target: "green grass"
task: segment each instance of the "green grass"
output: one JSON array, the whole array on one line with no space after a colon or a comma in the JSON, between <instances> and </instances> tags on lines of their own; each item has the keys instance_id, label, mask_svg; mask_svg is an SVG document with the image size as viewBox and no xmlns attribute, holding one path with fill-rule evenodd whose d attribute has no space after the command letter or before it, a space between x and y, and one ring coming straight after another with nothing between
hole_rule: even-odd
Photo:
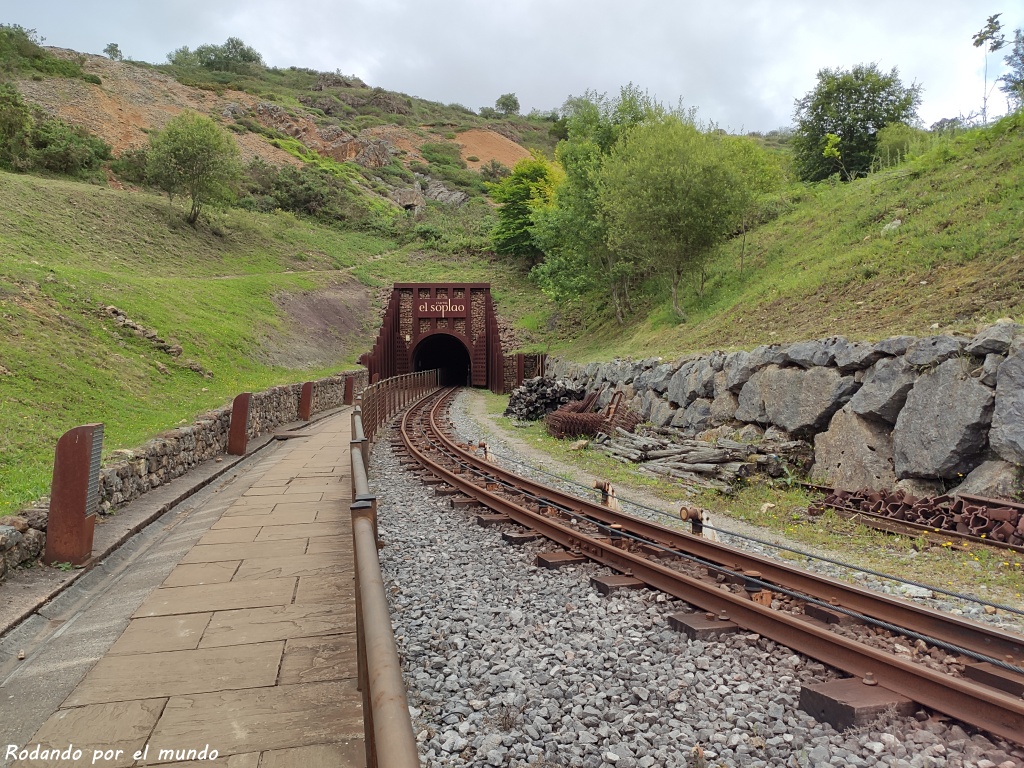
<instances>
[{"instance_id":1,"label":"green grass","mask_svg":"<svg viewBox=\"0 0 1024 768\"><path fill-rule=\"evenodd\" d=\"M285 324L273 299L277 295L304 293L356 278L370 287L410 280L467 280L492 282L502 315L512 320L538 307L538 296L514 269L479 256L459 256L407 246L385 237L321 226L285 213L259 214L236 210L214 213L211 221L195 229L182 222L182 214L156 195L123 192L74 182L0 173L0 369L0 516L48 492L54 446L61 433L79 424L97 421L105 423L105 452L137 445L207 409L224 405L237 393L317 377L355 364L355 356L369 348L377 331L376 316L361 318L363 336L349 355L323 368L296 370L267 364L262 348ZM122 328L100 310L109 304L119 307L133 320L185 349L178 361ZM206 378L185 366L192 360L214 376Z\"/></svg>"},{"instance_id":2,"label":"green grass","mask_svg":"<svg viewBox=\"0 0 1024 768\"><path fill-rule=\"evenodd\" d=\"M561 351L578 360L609 359L617 354L677 356L688 351L741 347L842 334L852 338L874 339L900 333L926 335L940 329L973 333L977 325L1005 315L1024 320L1024 267L1020 235L1024 228L1024 112L987 129L979 129L937 144L921 157L848 184L797 185L787 189L778 207L785 211L780 217L748 233L745 245L736 237L723 246L709 265L709 278L703 298L687 287L684 323L673 314L666 286L654 282L637 288L638 311L625 328L616 326L602 297L592 297L568 316L571 321L585 323L589 333L580 336L569 329ZM903 222L897 230L883 234L883 227L898 218Z\"/></svg>"}]
</instances>

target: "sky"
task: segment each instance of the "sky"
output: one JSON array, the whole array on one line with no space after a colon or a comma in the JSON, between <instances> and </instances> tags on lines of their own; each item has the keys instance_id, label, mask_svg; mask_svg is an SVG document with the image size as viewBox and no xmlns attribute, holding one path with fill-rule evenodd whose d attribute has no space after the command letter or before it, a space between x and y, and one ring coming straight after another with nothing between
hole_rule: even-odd
<instances>
[{"instance_id":1,"label":"sky","mask_svg":"<svg viewBox=\"0 0 1024 768\"><path fill-rule=\"evenodd\" d=\"M269 66L297 66L358 76L370 85L444 103L458 103L476 110L508 92L516 93L524 111L557 109L571 96L590 90L615 95L623 84L634 83L668 106L697 106L700 118L733 132L766 131L793 124L794 101L814 88L818 70L875 62L886 72L896 66L904 83L924 86L919 116L925 128L936 120L980 111L985 90L985 53L971 43L990 15L999 12L1008 38L1024 23L1024 0L991 0L991 6L972 0L859 0L855 3L818 0L361 0L87 0L1 0L0 22L37 30L46 44L98 55L113 41L127 58L162 64L171 50L239 38L260 52ZM1005 50L988 55L988 86L1004 71ZM1005 113L1006 99L996 87L989 97L989 116Z\"/></svg>"}]
</instances>

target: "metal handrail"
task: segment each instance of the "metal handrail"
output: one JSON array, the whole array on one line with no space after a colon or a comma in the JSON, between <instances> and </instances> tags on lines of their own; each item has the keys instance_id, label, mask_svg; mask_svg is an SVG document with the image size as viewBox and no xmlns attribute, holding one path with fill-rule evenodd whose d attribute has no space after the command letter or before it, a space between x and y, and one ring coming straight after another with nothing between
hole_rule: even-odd
<instances>
[{"instance_id":1,"label":"metal handrail","mask_svg":"<svg viewBox=\"0 0 1024 768\"><path fill-rule=\"evenodd\" d=\"M433 370L393 377L366 387L356 402L352 412L352 440L350 444L350 460L352 479L352 501L351 506L355 567L358 686L363 698L366 761L368 768L419 768L419 758L378 555L377 507L375 495L370 491L368 476L369 448L379 428L410 403L438 388L438 371Z\"/></svg>"}]
</instances>

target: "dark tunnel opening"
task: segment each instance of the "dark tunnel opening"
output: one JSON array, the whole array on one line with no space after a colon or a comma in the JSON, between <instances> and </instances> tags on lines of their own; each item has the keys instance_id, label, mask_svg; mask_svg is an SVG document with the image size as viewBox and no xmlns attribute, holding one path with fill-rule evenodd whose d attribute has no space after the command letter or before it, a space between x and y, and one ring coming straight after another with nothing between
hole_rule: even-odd
<instances>
[{"instance_id":1,"label":"dark tunnel opening","mask_svg":"<svg viewBox=\"0 0 1024 768\"><path fill-rule=\"evenodd\" d=\"M447 334L440 333L423 338L414 351L413 364L413 371L431 370L435 368L440 369L440 384L448 386L465 386L469 384L470 358L465 346L456 338Z\"/></svg>"}]
</instances>

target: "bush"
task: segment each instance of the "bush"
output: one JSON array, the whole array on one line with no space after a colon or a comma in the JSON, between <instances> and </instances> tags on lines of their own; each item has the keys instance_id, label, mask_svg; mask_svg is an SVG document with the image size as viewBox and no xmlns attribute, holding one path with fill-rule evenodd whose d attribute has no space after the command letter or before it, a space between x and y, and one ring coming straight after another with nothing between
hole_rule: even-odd
<instances>
[{"instance_id":1,"label":"bush","mask_svg":"<svg viewBox=\"0 0 1024 768\"><path fill-rule=\"evenodd\" d=\"M111 158L111 150L110 146L83 128L71 125L55 119L38 119L31 133L29 154L33 168L69 176L80 176L99 167L102 162Z\"/></svg>"},{"instance_id":2,"label":"bush","mask_svg":"<svg viewBox=\"0 0 1024 768\"><path fill-rule=\"evenodd\" d=\"M102 85L102 79L97 75L88 73L82 75L82 79L87 82L97 85Z\"/></svg>"},{"instance_id":3,"label":"bush","mask_svg":"<svg viewBox=\"0 0 1024 768\"><path fill-rule=\"evenodd\" d=\"M137 184L144 184L148 182L147 168L148 162L148 152L146 147L140 147L122 152L111 164L111 170L120 178L130 183Z\"/></svg>"},{"instance_id":4,"label":"bush","mask_svg":"<svg viewBox=\"0 0 1024 768\"><path fill-rule=\"evenodd\" d=\"M884 127L877 132L877 142L873 166L874 170L896 166L906 160L919 155L928 148L929 138L928 132L903 123L893 123Z\"/></svg>"}]
</instances>

